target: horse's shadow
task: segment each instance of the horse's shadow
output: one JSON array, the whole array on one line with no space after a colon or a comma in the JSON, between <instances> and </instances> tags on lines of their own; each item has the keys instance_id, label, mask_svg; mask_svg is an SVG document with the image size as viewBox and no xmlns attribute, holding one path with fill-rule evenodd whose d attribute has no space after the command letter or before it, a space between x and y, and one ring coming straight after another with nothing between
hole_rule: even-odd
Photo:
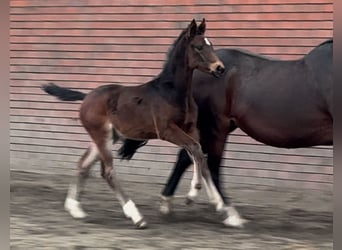
<instances>
[{"instance_id":1,"label":"horse's shadow","mask_svg":"<svg viewBox=\"0 0 342 250\"><path fill-rule=\"evenodd\" d=\"M333 228L333 216L332 212L318 211L311 211L299 209L288 209L272 206L267 207L255 206L237 206L238 211L249 221L243 228L234 228L224 226L221 222L221 215L215 212L213 208L207 204L195 205L193 207L177 209L172 213L168 215L162 215L154 208L149 205L138 205L144 215L151 229L160 228L170 228L182 230L185 228L189 230L201 228L208 230L213 230L219 234L225 234L228 232L245 233L253 235L265 235L277 237L290 237L296 239L308 238L312 239L312 235L318 235L322 237L332 238ZM122 212L118 206L117 211L110 210L94 211L89 211L91 215L89 218L85 219L85 223L96 224L102 227L113 228L128 227L131 225L129 221L122 218Z\"/></svg>"}]
</instances>

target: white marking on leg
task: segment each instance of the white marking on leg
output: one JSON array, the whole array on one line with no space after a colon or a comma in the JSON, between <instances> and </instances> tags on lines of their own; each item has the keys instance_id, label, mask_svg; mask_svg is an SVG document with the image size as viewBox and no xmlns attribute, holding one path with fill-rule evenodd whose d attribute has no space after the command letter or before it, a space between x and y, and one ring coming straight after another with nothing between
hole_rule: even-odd
<instances>
[{"instance_id":1,"label":"white marking on leg","mask_svg":"<svg viewBox=\"0 0 342 250\"><path fill-rule=\"evenodd\" d=\"M198 175L198 171L196 171L197 165L195 161L193 160L194 163L192 164L194 165L193 172L193 177L191 181L190 189L187 195L188 198L192 200L194 200L198 195L198 189L196 189L196 185L198 182L199 177Z\"/></svg>"},{"instance_id":2,"label":"white marking on leg","mask_svg":"<svg viewBox=\"0 0 342 250\"><path fill-rule=\"evenodd\" d=\"M221 196L213 182L211 176L209 172L209 175L207 179L204 178L204 180L207 186L207 192L209 200L211 203L216 205L216 211L221 211L224 206L224 202Z\"/></svg>"},{"instance_id":3,"label":"white marking on leg","mask_svg":"<svg viewBox=\"0 0 342 250\"><path fill-rule=\"evenodd\" d=\"M160 212L163 214L170 214L172 209L172 203L173 197L171 197L161 196Z\"/></svg>"},{"instance_id":4,"label":"white marking on leg","mask_svg":"<svg viewBox=\"0 0 342 250\"><path fill-rule=\"evenodd\" d=\"M213 182L209 171L207 171L207 179L205 179L205 183L206 183L208 187L207 188L209 199L212 198L212 203L216 204L216 211L227 214L226 215L226 219L223 220L223 224L227 226L239 227L242 228L243 224L247 222L247 220L242 218L236 209L232 206L226 206L221 196Z\"/></svg>"},{"instance_id":5,"label":"white marking on leg","mask_svg":"<svg viewBox=\"0 0 342 250\"><path fill-rule=\"evenodd\" d=\"M143 227L146 226L146 222L144 220L143 222L143 217L140 213L135 204L132 200L129 200L123 207L123 211L126 217L131 219L136 225L140 222L139 227Z\"/></svg>"},{"instance_id":6,"label":"white marking on leg","mask_svg":"<svg viewBox=\"0 0 342 250\"><path fill-rule=\"evenodd\" d=\"M248 222L249 221L241 217L237 210L232 206L230 206L226 208L226 209L228 216L223 222L224 225L229 226L243 228L244 224Z\"/></svg>"},{"instance_id":7,"label":"white marking on leg","mask_svg":"<svg viewBox=\"0 0 342 250\"><path fill-rule=\"evenodd\" d=\"M65 210L69 212L72 217L77 218L83 218L87 217L87 213L84 212L79 201L77 201L77 185L73 184L72 183L69 187L68 193L65 201L64 206Z\"/></svg>"},{"instance_id":8,"label":"white marking on leg","mask_svg":"<svg viewBox=\"0 0 342 250\"><path fill-rule=\"evenodd\" d=\"M208 183L206 182L205 178L202 177L203 182L205 187L208 198L210 204L216 204L217 202L214 195L212 191L209 187Z\"/></svg>"},{"instance_id":9,"label":"white marking on leg","mask_svg":"<svg viewBox=\"0 0 342 250\"><path fill-rule=\"evenodd\" d=\"M69 212L73 218L85 218L87 215L83 210L79 201L78 202L79 196L80 190L79 190L83 184L78 183L76 184L71 184L69 187L66 199L64 205L65 210ZM97 146L93 143L92 143L89 148L89 152L85 157L79 170L81 173L79 175L87 176L89 169L98 156L98 151ZM81 178L83 177L78 177Z\"/></svg>"}]
</instances>

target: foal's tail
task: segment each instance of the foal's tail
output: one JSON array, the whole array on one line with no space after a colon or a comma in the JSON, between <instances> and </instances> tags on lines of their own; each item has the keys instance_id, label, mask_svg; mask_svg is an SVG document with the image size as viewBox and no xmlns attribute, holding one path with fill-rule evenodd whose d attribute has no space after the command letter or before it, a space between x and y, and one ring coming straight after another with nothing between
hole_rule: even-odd
<instances>
[{"instance_id":1,"label":"foal's tail","mask_svg":"<svg viewBox=\"0 0 342 250\"><path fill-rule=\"evenodd\" d=\"M63 101L75 101L82 100L85 98L86 94L79 91L72 90L68 88L61 87L52 83L48 83L50 84L46 84L42 85L42 89L47 93L58 98L59 99Z\"/></svg>"}]
</instances>

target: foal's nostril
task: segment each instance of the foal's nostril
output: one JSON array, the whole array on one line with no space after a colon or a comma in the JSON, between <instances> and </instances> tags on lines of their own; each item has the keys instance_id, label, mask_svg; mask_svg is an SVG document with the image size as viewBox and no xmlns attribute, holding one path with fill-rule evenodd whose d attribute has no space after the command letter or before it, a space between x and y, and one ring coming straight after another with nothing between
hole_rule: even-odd
<instances>
[{"instance_id":1,"label":"foal's nostril","mask_svg":"<svg viewBox=\"0 0 342 250\"><path fill-rule=\"evenodd\" d=\"M221 74L224 72L225 68L220 66L219 64L216 69L217 72Z\"/></svg>"}]
</instances>

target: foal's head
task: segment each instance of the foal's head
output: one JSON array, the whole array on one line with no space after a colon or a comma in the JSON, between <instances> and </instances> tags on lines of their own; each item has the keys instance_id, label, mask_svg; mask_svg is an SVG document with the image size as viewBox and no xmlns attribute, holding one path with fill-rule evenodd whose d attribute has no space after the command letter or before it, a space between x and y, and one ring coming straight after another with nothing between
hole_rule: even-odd
<instances>
[{"instance_id":1,"label":"foal's head","mask_svg":"<svg viewBox=\"0 0 342 250\"><path fill-rule=\"evenodd\" d=\"M224 65L220 59L216 55L213 48L212 44L206 36L205 38L206 25L204 17L201 23L198 27L194 19L192 21L189 25L185 32L185 41L187 42L186 46L187 46L186 52L188 57L188 64L190 68L196 69L213 74L216 77L220 76L225 70Z\"/></svg>"}]
</instances>

